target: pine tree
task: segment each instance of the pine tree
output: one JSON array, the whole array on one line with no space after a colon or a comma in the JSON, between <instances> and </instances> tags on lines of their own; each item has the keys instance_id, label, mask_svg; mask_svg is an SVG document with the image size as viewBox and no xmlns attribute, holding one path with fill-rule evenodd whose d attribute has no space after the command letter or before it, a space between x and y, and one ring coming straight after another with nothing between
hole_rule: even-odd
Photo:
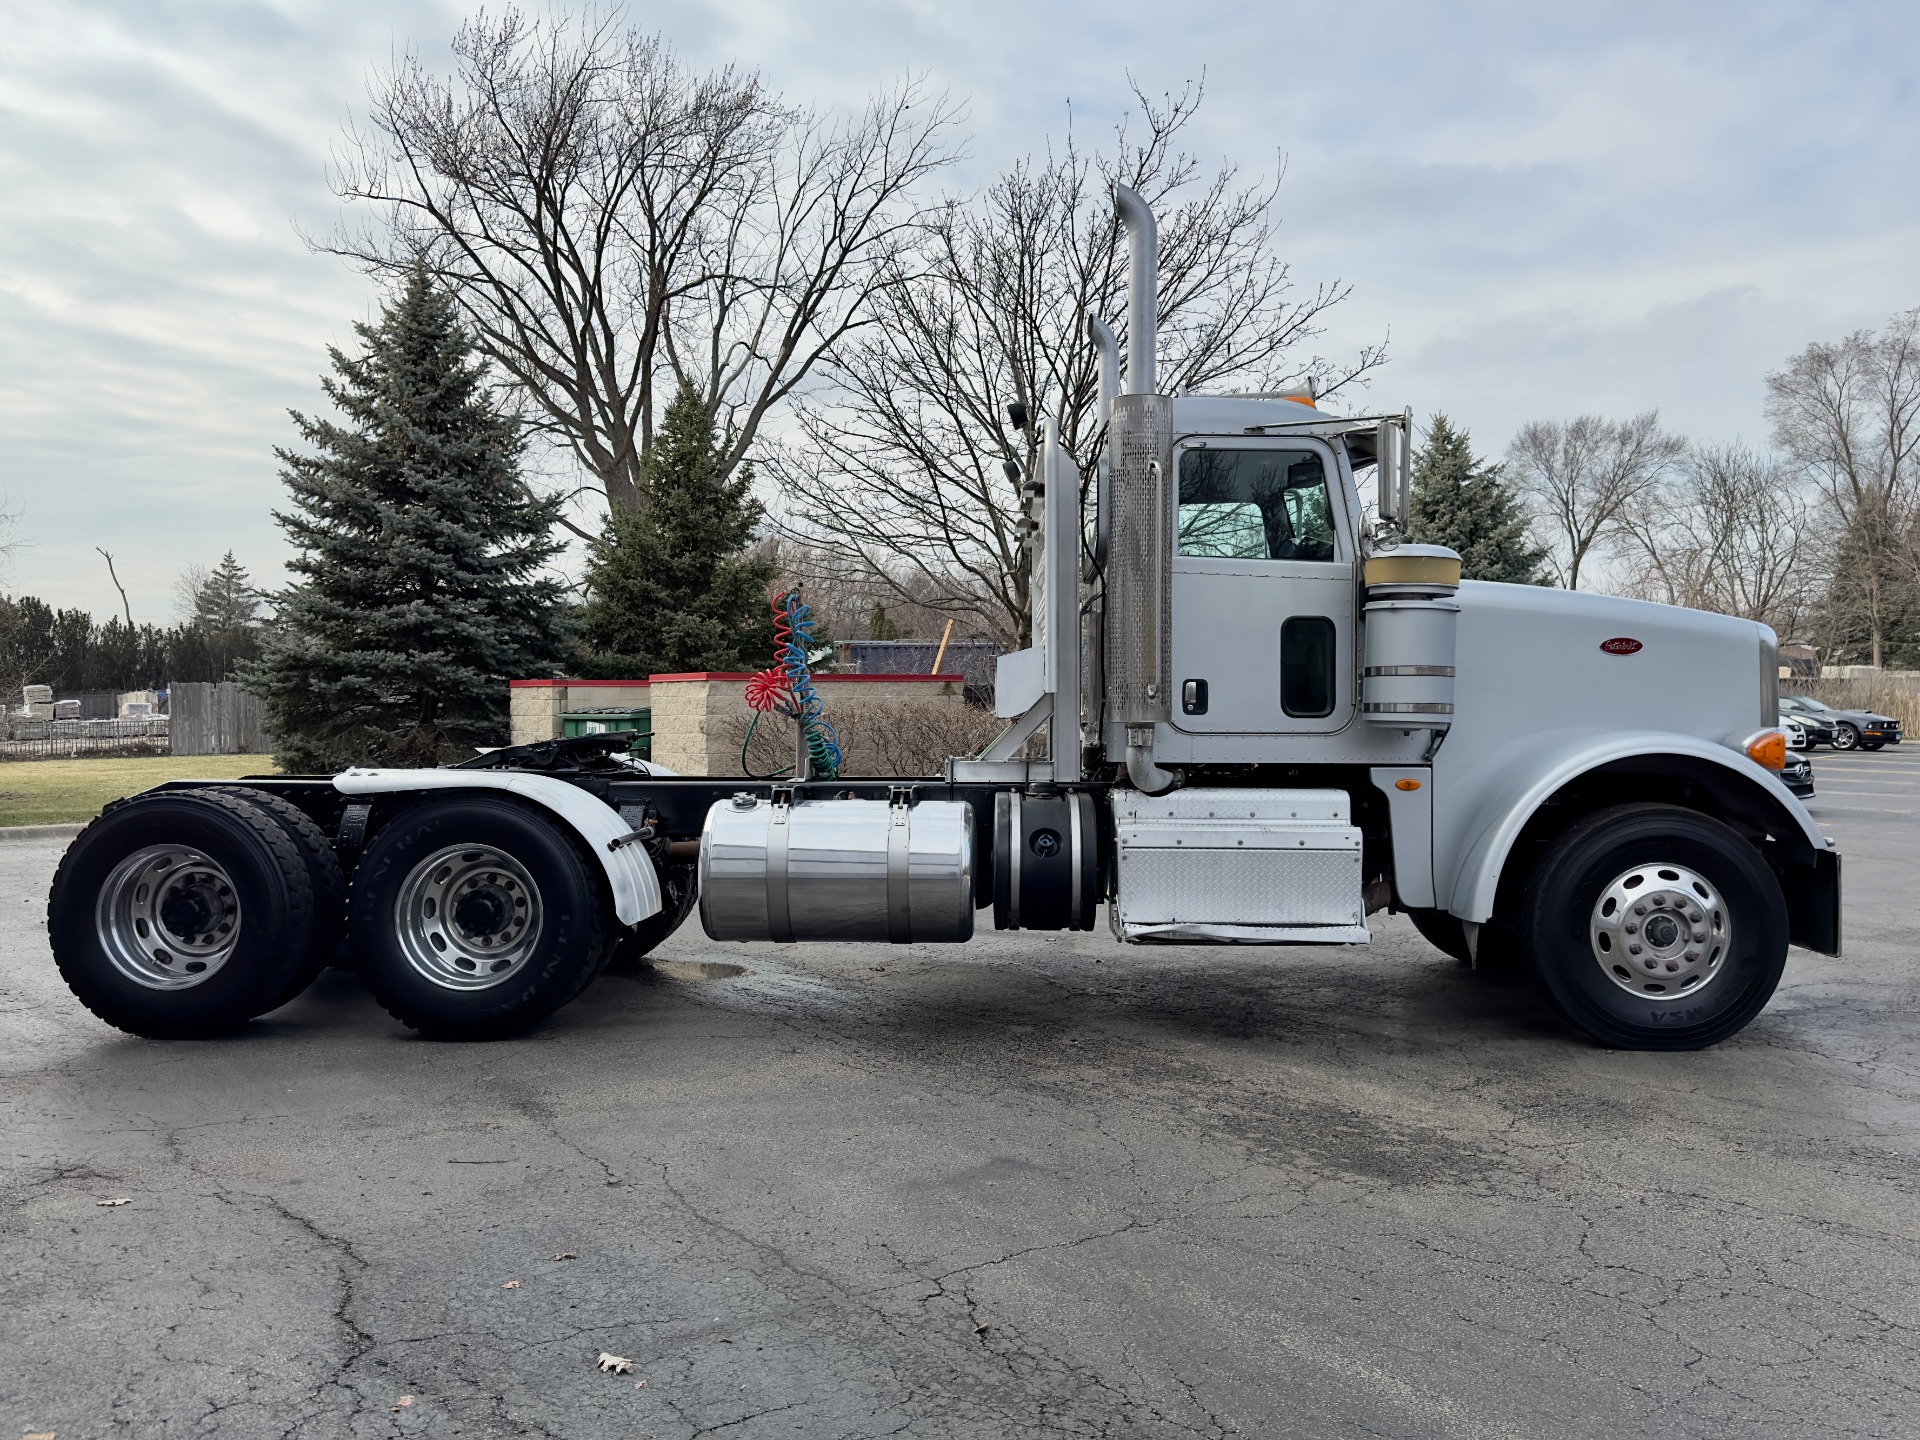
<instances>
[{"instance_id":1,"label":"pine tree","mask_svg":"<svg viewBox=\"0 0 1920 1440\"><path fill-rule=\"evenodd\" d=\"M189 572L186 582L190 590L191 614L179 637L184 661L219 678L229 678L240 666L258 657L260 597L247 572L230 549L211 573L198 569Z\"/></svg>"},{"instance_id":2,"label":"pine tree","mask_svg":"<svg viewBox=\"0 0 1920 1440\"><path fill-rule=\"evenodd\" d=\"M732 479L724 479L713 416L696 390L683 383L668 406L642 469L642 506L636 511L613 506L602 537L593 546L586 577L589 598L581 620L588 651L585 668L604 678L709 670L741 671L761 668L772 660L773 631L767 598L774 562L747 549L763 510L751 494L752 469L744 465Z\"/></svg>"},{"instance_id":3,"label":"pine tree","mask_svg":"<svg viewBox=\"0 0 1920 1440\"><path fill-rule=\"evenodd\" d=\"M901 638L900 630L890 617L884 605L877 602L872 607L869 618L870 639L876 641L893 641Z\"/></svg>"},{"instance_id":4,"label":"pine tree","mask_svg":"<svg viewBox=\"0 0 1920 1440\"><path fill-rule=\"evenodd\" d=\"M232 551L228 550L217 567L195 587L192 599L192 622L214 633L234 632L254 624L259 610L259 597L244 566L240 565Z\"/></svg>"},{"instance_id":5,"label":"pine tree","mask_svg":"<svg viewBox=\"0 0 1920 1440\"><path fill-rule=\"evenodd\" d=\"M1444 545L1461 554L1463 578L1526 584L1546 584L1540 570L1548 554L1530 541L1524 508L1504 479L1504 466L1473 457L1468 433L1454 428L1445 414L1435 414L1412 467L1410 537L1414 542Z\"/></svg>"},{"instance_id":6,"label":"pine tree","mask_svg":"<svg viewBox=\"0 0 1920 1440\"><path fill-rule=\"evenodd\" d=\"M260 696L283 769L325 771L351 764L433 765L506 740L509 678L551 672L559 582L541 573L559 548L550 538L557 505L528 498L517 476L522 444L518 423L494 406L481 364L449 301L416 269L375 326L356 325L364 352L352 357L330 349L334 377L321 382L343 423L292 415L312 454L277 451L295 508L274 515L299 552L288 568L300 579L277 597L278 621L242 681Z\"/></svg>"}]
</instances>

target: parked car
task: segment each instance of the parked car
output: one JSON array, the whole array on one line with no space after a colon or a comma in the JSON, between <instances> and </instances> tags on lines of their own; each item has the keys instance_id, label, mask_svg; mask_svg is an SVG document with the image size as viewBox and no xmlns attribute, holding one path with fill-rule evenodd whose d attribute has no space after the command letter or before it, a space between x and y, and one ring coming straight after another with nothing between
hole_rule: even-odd
<instances>
[{"instance_id":1,"label":"parked car","mask_svg":"<svg viewBox=\"0 0 1920 1440\"><path fill-rule=\"evenodd\" d=\"M1790 721L1800 727L1805 734L1809 746L1834 745L1837 735L1837 725L1826 715L1806 709L1796 709L1790 703L1791 697L1780 702L1782 724Z\"/></svg>"},{"instance_id":2,"label":"parked car","mask_svg":"<svg viewBox=\"0 0 1920 1440\"><path fill-rule=\"evenodd\" d=\"M1813 770L1811 763L1804 753L1790 752L1781 773L1782 782L1791 793L1802 800L1812 798L1815 793Z\"/></svg>"},{"instance_id":3,"label":"parked car","mask_svg":"<svg viewBox=\"0 0 1920 1440\"><path fill-rule=\"evenodd\" d=\"M1865 710L1838 710L1806 695L1784 696L1780 703L1782 712L1798 717L1809 716L1825 719L1834 726L1833 747L1839 750L1863 749L1876 750L1890 744L1898 745L1903 738L1901 724L1896 718Z\"/></svg>"},{"instance_id":4,"label":"parked car","mask_svg":"<svg viewBox=\"0 0 1920 1440\"><path fill-rule=\"evenodd\" d=\"M1784 712L1779 715L1779 726L1786 736L1789 749L1793 751L1804 751L1810 748L1813 741L1810 727L1802 723L1801 717Z\"/></svg>"}]
</instances>

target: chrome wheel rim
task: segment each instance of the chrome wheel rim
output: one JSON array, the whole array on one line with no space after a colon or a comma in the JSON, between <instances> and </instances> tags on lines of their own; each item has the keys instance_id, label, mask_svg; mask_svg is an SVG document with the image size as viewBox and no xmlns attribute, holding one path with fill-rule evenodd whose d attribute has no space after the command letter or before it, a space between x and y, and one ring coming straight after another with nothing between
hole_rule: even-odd
<instances>
[{"instance_id":1,"label":"chrome wheel rim","mask_svg":"<svg viewBox=\"0 0 1920 1440\"><path fill-rule=\"evenodd\" d=\"M1848 750L1855 748L1859 742L1859 735L1851 726L1841 725L1836 727L1835 737L1832 743L1835 749Z\"/></svg>"},{"instance_id":2,"label":"chrome wheel rim","mask_svg":"<svg viewBox=\"0 0 1920 1440\"><path fill-rule=\"evenodd\" d=\"M119 862L102 886L96 904L96 931L102 949L118 974L145 988L167 991L188 989L206 982L222 969L234 952L241 930L241 909L230 875L206 854L182 844L144 847Z\"/></svg>"},{"instance_id":3,"label":"chrome wheel rim","mask_svg":"<svg viewBox=\"0 0 1920 1440\"><path fill-rule=\"evenodd\" d=\"M1614 985L1639 997L1657 999L1698 994L1723 970L1732 936L1727 906L1713 886L1698 873L1679 865L1653 864L1629 869L1604 888L1593 909L1589 930L1592 952L1603 973Z\"/></svg>"},{"instance_id":4,"label":"chrome wheel rim","mask_svg":"<svg viewBox=\"0 0 1920 1440\"><path fill-rule=\"evenodd\" d=\"M485 844L447 847L419 862L409 873L396 899L396 933L411 968L434 985L457 991L485 990L511 980L534 955L543 922L539 890L524 867L510 854Z\"/></svg>"}]
</instances>

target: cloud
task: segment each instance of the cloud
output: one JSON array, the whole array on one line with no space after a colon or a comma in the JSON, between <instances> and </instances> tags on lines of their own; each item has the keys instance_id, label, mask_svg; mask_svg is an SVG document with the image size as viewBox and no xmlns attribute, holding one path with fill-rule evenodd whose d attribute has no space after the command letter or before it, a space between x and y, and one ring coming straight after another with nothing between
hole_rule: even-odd
<instances>
[{"instance_id":1,"label":"cloud","mask_svg":"<svg viewBox=\"0 0 1920 1440\"><path fill-rule=\"evenodd\" d=\"M1800 347L1920 302L1910 260L1920 235L1920 194L1888 178L1914 173L1920 126L1906 65L1920 36L1920 12L1904 5L1420 3L1289 5L1111 3L954 5L926 0L677 0L632 11L701 66L739 60L795 99L846 105L914 70L967 101L973 140L955 183L977 183L1073 122L1083 135L1104 133L1126 104L1128 77L1157 92L1205 75L1208 94L1193 146L1266 174L1285 156L1281 244L1303 285L1339 276L1353 285L1321 348L1349 350L1392 330L1395 360L1373 385L1372 403L1448 411L1492 451L1526 418L1648 408L1704 438L1760 437L1762 376ZM114 550L140 616L168 615L175 574L231 548L265 580L285 554L268 512L281 499L271 449L292 439L286 408L315 408L328 344L347 344L378 298L364 278L303 246L295 226L324 233L340 216L324 180L329 150L363 95L368 68L411 46L438 64L466 6L422 0L146 0L54 6L0 0L9 39L0 66L0 479L29 540L7 585L104 613L115 601L94 545Z\"/></svg>"}]
</instances>

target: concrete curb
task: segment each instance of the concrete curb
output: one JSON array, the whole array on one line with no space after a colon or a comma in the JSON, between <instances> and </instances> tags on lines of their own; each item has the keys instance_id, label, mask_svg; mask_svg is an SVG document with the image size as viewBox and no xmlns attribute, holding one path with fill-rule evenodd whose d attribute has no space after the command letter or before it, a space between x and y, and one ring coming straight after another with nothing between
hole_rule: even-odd
<instances>
[{"instance_id":1,"label":"concrete curb","mask_svg":"<svg viewBox=\"0 0 1920 1440\"><path fill-rule=\"evenodd\" d=\"M71 841L84 827L80 824L41 824L0 827L0 845L15 843L21 844L54 841Z\"/></svg>"}]
</instances>

